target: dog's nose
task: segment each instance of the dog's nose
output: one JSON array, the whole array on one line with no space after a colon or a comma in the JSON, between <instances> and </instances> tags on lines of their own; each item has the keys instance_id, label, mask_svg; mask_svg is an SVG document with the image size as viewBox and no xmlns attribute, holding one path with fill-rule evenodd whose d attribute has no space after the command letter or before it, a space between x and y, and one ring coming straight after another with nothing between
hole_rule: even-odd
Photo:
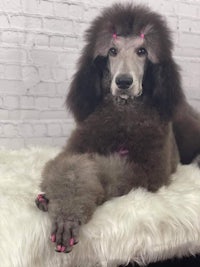
<instances>
[{"instance_id":1,"label":"dog's nose","mask_svg":"<svg viewBox=\"0 0 200 267\"><path fill-rule=\"evenodd\" d=\"M130 75L122 74L123 75L118 75L115 80L116 84L117 84L118 88L123 89L128 89L131 85L133 83L133 79Z\"/></svg>"}]
</instances>

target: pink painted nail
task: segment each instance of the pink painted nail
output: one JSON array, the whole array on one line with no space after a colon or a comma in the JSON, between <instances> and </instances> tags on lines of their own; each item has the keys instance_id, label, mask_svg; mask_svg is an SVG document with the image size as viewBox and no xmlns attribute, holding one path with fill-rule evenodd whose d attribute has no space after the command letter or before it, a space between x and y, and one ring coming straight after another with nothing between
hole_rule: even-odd
<instances>
[{"instance_id":1,"label":"pink painted nail","mask_svg":"<svg viewBox=\"0 0 200 267\"><path fill-rule=\"evenodd\" d=\"M54 242L56 241L56 236L54 235L51 236L51 241Z\"/></svg>"},{"instance_id":2,"label":"pink painted nail","mask_svg":"<svg viewBox=\"0 0 200 267\"><path fill-rule=\"evenodd\" d=\"M61 252L62 246L60 245L57 246L57 251Z\"/></svg>"},{"instance_id":3,"label":"pink painted nail","mask_svg":"<svg viewBox=\"0 0 200 267\"><path fill-rule=\"evenodd\" d=\"M71 247L72 246L74 245L74 238L71 238L69 243Z\"/></svg>"},{"instance_id":4,"label":"pink painted nail","mask_svg":"<svg viewBox=\"0 0 200 267\"><path fill-rule=\"evenodd\" d=\"M38 195L37 199L38 199L39 202L46 202L44 198L44 195Z\"/></svg>"},{"instance_id":5,"label":"pink painted nail","mask_svg":"<svg viewBox=\"0 0 200 267\"><path fill-rule=\"evenodd\" d=\"M64 252L66 248L67 247L63 246L62 245L61 252Z\"/></svg>"}]
</instances>

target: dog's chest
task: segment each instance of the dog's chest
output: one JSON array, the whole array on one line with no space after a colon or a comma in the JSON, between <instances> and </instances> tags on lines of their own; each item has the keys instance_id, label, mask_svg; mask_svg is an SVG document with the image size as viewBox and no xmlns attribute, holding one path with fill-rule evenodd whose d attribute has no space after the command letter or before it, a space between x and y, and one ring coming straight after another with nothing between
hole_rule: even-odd
<instances>
[{"instance_id":1,"label":"dog's chest","mask_svg":"<svg viewBox=\"0 0 200 267\"><path fill-rule=\"evenodd\" d=\"M159 134L158 127L159 122L158 117L153 112L138 105L133 107L118 107L112 106L102 110L98 112L92 121L88 125L89 126L88 135L90 131L91 148L90 146L89 151L93 152L97 152L101 154L118 153L123 156L130 155L130 151L134 151L134 155L140 153L145 144L146 146L153 145L154 139L155 141L155 136Z\"/></svg>"}]
</instances>

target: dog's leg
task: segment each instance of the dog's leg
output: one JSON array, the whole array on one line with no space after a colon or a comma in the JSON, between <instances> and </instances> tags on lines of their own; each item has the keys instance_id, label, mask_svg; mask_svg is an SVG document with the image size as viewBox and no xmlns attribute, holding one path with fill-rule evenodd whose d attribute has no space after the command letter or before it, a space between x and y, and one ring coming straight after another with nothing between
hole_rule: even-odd
<instances>
[{"instance_id":1,"label":"dog's leg","mask_svg":"<svg viewBox=\"0 0 200 267\"><path fill-rule=\"evenodd\" d=\"M104 191L101 184L98 179L96 163L86 154L80 155L67 155L62 153L53 160L49 161L46 165L42 175L43 177L43 181L40 188L46 193L45 198L49 200L48 207L49 216L52 222L51 241L56 243L56 251L61 252L70 252L75 244L78 242L79 229L80 225L85 223L89 220L95 209L103 200L104 196Z\"/></svg>"}]
</instances>

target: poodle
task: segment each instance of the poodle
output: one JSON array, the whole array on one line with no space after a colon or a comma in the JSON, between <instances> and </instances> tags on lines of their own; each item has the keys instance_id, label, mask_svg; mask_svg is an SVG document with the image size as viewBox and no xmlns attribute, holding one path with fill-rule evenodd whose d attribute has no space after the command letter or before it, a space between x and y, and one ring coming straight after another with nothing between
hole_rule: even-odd
<instances>
[{"instance_id":1,"label":"poodle","mask_svg":"<svg viewBox=\"0 0 200 267\"><path fill-rule=\"evenodd\" d=\"M43 180L40 187L46 194L40 194L36 200L37 206L44 211L48 210L52 223L51 241L56 243L56 252L70 252L78 240L80 226L88 222L97 206L109 199L126 194L133 188L142 187L152 192L156 192L160 187L170 183L170 176L176 169L179 159L178 147L179 148L181 161L188 163L197 155L200 149L200 142L195 138L191 138L192 134L200 136L199 118L186 102L181 86L179 69L172 57L172 43L169 30L161 16L142 6L117 4L104 10L100 16L95 19L86 34L86 43L70 88L66 102L76 121L76 128L69 139L67 145L57 157L47 163L42 174Z\"/></svg>"}]
</instances>

